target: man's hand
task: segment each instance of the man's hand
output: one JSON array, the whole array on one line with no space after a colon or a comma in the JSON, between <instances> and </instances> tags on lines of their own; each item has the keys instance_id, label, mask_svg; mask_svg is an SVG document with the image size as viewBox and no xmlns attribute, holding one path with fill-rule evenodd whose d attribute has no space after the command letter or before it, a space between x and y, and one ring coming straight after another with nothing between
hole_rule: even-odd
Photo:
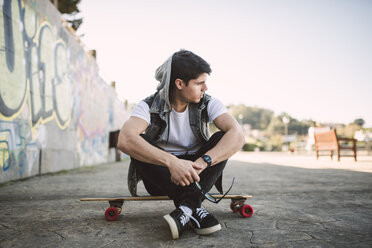
<instances>
[{"instance_id":1,"label":"man's hand","mask_svg":"<svg viewBox=\"0 0 372 248\"><path fill-rule=\"evenodd\" d=\"M198 175L205 169L207 168L207 164L200 156L194 163L198 165L198 168L195 168L196 171Z\"/></svg>"},{"instance_id":2,"label":"man's hand","mask_svg":"<svg viewBox=\"0 0 372 248\"><path fill-rule=\"evenodd\" d=\"M174 184L183 186L187 186L196 181L199 182L200 179L197 172L198 171L203 169L203 167L196 163L192 161L180 159L176 159L169 167L169 169L171 176L171 180Z\"/></svg>"}]
</instances>

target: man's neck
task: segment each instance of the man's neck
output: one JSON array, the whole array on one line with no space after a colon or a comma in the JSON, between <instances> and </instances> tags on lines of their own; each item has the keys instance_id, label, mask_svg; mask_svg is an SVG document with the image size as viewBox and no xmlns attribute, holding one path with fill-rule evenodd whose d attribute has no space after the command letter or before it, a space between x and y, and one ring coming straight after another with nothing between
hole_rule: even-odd
<instances>
[{"instance_id":1,"label":"man's neck","mask_svg":"<svg viewBox=\"0 0 372 248\"><path fill-rule=\"evenodd\" d=\"M187 107L188 103L186 102L173 102L171 103L173 110L175 110L177 112L181 113L185 111Z\"/></svg>"},{"instance_id":2,"label":"man's neck","mask_svg":"<svg viewBox=\"0 0 372 248\"><path fill-rule=\"evenodd\" d=\"M172 107L175 111L180 113L185 111L188 105L188 102L184 101L178 96L175 94L174 93L170 100L171 104Z\"/></svg>"}]
</instances>

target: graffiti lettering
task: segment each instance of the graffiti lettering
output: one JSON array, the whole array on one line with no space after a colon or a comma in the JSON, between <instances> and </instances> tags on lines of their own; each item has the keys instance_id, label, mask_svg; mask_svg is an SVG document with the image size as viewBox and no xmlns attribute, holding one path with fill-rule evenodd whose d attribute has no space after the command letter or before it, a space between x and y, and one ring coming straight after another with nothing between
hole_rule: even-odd
<instances>
[{"instance_id":1,"label":"graffiti lettering","mask_svg":"<svg viewBox=\"0 0 372 248\"><path fill-rule=\"evenodd\" d=\"M26 93L29 92L31 105L31 123L33 129L40 123L49 121L55 118L56 122L62 129L66 127L70 119L71 113L71 88L67 73L66 48L62 40L55 41L52 26L46 22L41 23L38 29L36 21L37 15L26 5L21 6L21 0L17 1L5 0L3 6L3 17L0 21L0 25L4 26L3 43L0 39L1 44L5 44L5 46L0 52L0 74L5 79L0 81L1 86L0 95L0 115L5 119L11 120L17 117L25 104L26 99Z\"/></svg>"},{"instance_id":2,"label":"graffiti lettering","mask_svg":"<svg viewBox=\"0 0 372 248\"><path fill-rule=\"evenodd\" d=\"M0 121L0 168L5 172L10 170L10 169L18 171L19 175L23 175L26 168L32 169L36 162L38 155L38 151L36 143L28 141L32 138L31 137L30 128L26 122L22 123L21 121L12 123Z\"/></svg>"},{"instance_id":3,"label":"graffiti lettering","mask_svg":"<svg viewBox=\"0 0 372 248\"><path fill-rule=\"evenodd\" d=\"M15 117L22 106L25 99L27 86L26 79L25 57L24 53L22 32L23 28L20 21L13 21L16 20L21 20L22 16L20 16L19 2L6 0L3 4L3 18L0 18L0 26L3 27L3 35L0 36L0 44L4 44L6 46L1 48L0 55L0 73L1 77L0 84L0 114L8 118Z\"/></svg>"},{"instance_id":4,"label":"graffiti lettering","mask_svg":"<svg viewBox=\"0 0 372 248\"><path fill-rule=\"evenodd\" d=\"M109 156L108 145L108 135L110 131L120 129L124 120L128 115L117 98L114 90L100 77L98 67L94 58L86 52L76 39L59 21L59 13L53 8L45 7L50 1L18 0L0 0L0 183L6 181L34 175L46 171L51 171L106 162ZM44 154L43 159L39 159L40 154ZM61 156L65 157L62 162Z\"/></svg>"}]
</instances>

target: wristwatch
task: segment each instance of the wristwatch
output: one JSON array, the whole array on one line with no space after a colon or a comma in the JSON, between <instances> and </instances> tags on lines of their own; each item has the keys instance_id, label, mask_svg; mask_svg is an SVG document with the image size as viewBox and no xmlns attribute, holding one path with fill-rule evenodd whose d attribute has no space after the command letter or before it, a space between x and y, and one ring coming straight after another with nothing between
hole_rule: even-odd
<instances>
[{"instance_id":1,"label":"wristwatch","mask_svg":"<svg viewBox=\"0 0 372 248\"><path fill-rule=\"evenodd\" d=\"M206 155L202 155L201 157L207 164L207 168L211 166L212 162L212 160L210 156Z\"/></svg>"}]
</instances>

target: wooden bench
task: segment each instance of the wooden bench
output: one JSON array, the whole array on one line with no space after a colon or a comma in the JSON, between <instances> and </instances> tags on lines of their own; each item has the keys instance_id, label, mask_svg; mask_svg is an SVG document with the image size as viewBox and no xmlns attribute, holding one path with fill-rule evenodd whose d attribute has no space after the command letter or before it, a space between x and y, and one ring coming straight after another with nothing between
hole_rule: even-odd
<instances>
[{"instance_id":1,"label":"wooden bench","mask_svg":"<svg viewBox=\"0 0 372 248\"><path fill-rule=\"evenodd\" d=\"M338 161L340 161L340 157L343 156L350 156L354 157L354 160L357 161L356 139L350 138L343 138L337 137L337 135L335 129L333 129L329 131L319 132L314 132L315 143L316 157L318 159L320 155L319 151L330 151L330 155L332 160L334 151L337 151ZM353 152L353 154L341 154L342 149L343 150L348 150ZM353 143L350 146L349 143Z\"/></svg>"}]
</instances>

